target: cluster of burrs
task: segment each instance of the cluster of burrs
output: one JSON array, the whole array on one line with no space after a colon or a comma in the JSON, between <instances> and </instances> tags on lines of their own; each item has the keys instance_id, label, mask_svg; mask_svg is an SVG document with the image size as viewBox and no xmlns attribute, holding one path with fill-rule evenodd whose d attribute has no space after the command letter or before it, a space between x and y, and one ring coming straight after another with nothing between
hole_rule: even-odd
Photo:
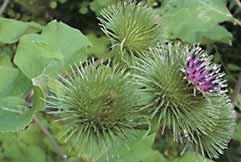
<instances>
[{"instance_id":1,"label":"cluster of burrs","mask_svg":"<svg viewBox=\"0 0 241 162\"><path fill-rule=\"evenodd\" d=\"M177 41L160 44L157 48L151 48L150 51L146 52L139 58L134 66L134 75L136 83L139 85L138 94L145 96L145 102L141 101L143 111L149 114L151 120L156 121L164 134L166 130L171 130L175 141L179 143L190 143L194 149L204 154L206 154L211 158L217 158L220 153L226 148L228 143L232 137L235 121L234 110L229 98L225 92L225 81L219 67L211 62L210 58L200 47L188 45Z\"/></svg>"}]
</instances>

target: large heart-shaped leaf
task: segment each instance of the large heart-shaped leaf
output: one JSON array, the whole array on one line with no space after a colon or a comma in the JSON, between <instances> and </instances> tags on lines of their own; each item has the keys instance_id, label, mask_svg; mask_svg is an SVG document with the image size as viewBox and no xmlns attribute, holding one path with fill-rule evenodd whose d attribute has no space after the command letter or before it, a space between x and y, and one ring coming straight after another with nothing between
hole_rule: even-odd
<instances>
[{"instance_id":1,"label":"large heart-shaped leaf","mask_svg":"<svg viewBox=\"0 0 241 162\"><path fill-rule=\"evenodd\" d=\"M65 66L67 66L75 61L80 61L81 57L85 54L84 50L87 46L91 45L87 38L79 31L63 23L59 22L53 21L46 26L43 31L41 35L37 34L31 34L23 36L20 41L19 45L17 49L16 56L14 60L15 63L28 78L30 79L34 78L43 73L51 74L55 74L59 71Z\"/></svg>"},{"instance_id":2,"label":"large heart-shaped leaf","mask_svg":"<svg viewBox=\"0 0 241 162\"><path fill-rule=\"evenodd\" d=\"M166 0L160 10L161 12L160 23L162 24L163 32L166 38L171 39L175 39L177 38L187 42L192 42L190 43L196 42L207 43L207 41L230 43L232 39L232 34L227 31L224 27L219 24L226 21L234 21L234 18L226 7L226 0L181 0L183 1L177 0Z\"/></svg>"}]
</instances>

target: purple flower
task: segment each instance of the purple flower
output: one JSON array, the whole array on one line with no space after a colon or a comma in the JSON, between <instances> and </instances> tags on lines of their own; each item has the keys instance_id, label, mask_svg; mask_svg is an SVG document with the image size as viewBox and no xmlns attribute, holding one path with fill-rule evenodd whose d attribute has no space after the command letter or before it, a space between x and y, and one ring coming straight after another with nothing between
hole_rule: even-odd
<instances>
[{"instance_id":1,"label":"purple flower","mask_svg":"<svg viewBox=\"0 0 241 162\"><path fill-rule=\"evenodd\" d=\"M213 63L211 63L212 59L212 57L207 55L207 53L199 47L197 47L191 51L187 59L186 70L185 68L186 78L189 82L190 83L194 85L196 89L202 92L214 93L221 94L219 93L224 93L226 92L225 87L227 86L226 84L226 80L223 79L224 73L219 72L221 70L220 66Z\"/></svg>"}]
</instances>

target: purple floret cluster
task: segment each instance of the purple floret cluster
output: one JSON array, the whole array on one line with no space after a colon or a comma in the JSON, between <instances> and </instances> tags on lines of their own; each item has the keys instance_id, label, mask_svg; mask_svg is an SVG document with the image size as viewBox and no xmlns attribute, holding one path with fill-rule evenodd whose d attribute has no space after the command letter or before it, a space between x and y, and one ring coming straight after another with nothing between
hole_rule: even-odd
<instances>
[{"instance_id":1,"label":"purple floret cluster","mask_svg":"<svg viewBox=\"0 0 241 162\"><path fill-rule=\"evenodd\" d=\"M189 83L193 84L195 88L196 89L202 92L214 93L218 93L218 94L227 92L226 91L225 89L226 85L226 81L223 79L224 73L219 72L221 71L221 70L220 66L210 62L212 62L212 57L207 55L207 53L199 47L197 47L191 51L190 54L187 59L186 67L185 71L186 75L186 79L187 79Z\"/></svg>"}]
</instances>

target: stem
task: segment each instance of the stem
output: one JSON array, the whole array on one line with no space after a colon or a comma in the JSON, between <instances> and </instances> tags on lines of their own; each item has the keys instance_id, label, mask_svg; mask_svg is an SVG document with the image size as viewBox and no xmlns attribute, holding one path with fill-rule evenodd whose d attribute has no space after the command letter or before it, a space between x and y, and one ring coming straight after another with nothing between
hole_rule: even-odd
<instances>
[{"instance_id":1,"label":"stem","mask_svg":"<svg viewBox=\"0 0 241 162\"><path fill-rule=\"evenodd\" d=\"M2 15L6 8L9 2L9 0L4 0L2 5L0 9L0 17Z\"/></svg>"},{"instance_id":2,"label":"stem","mask_svg":"<svg viewBox=\"0 0 241 162\"><path fill-rule=\"evenodd\" d=\"M50 133L48 129L43 126L41 122L37 117L35 114L33 117L33 120L42 131L49 139L50 141L57 151L57 152L61 157L64 161L65 162L67 162L67 156L61 148L60 146L56 141L52 134Z\"/></svg>"},{"instance_id":3,"label":"stem","mask_svg":"<svg viewBox=\"0 0 241 162\"><path fill-rule=\"evenodd\" d=\"M41 122L36 115L33 115L33 120L43 133L47 136L54 147L59 155L63 160L65 162L67 162L67 156L61 148L59 144L56 141L54 137L49 131L48 129L44 127L44 126ZM32 98L34 93L33 90L31 90L25 99L26 101L30 106L31 108L32 104Z\"/></svg>"}]
</instances>

